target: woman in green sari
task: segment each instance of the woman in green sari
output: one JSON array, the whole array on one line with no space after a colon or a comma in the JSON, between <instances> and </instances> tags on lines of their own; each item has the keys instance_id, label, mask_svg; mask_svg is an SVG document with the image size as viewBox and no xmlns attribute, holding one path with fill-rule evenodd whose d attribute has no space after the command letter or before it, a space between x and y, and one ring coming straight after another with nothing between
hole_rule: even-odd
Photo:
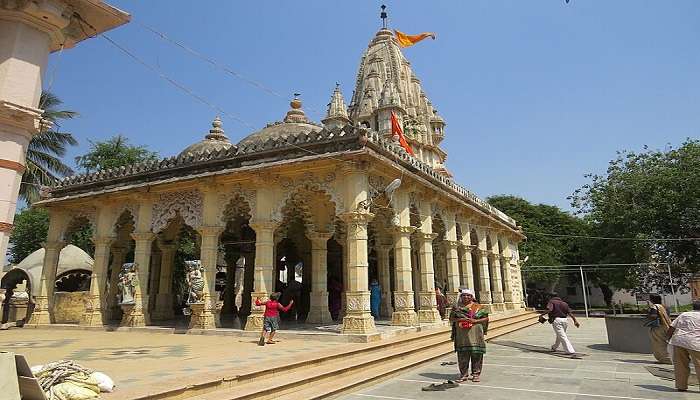
<instances>
[{"instance_id":1,"label":"woman in green sari","mask_svg":"<svg viewBox=\"0 0 700 400\"><path fill-rule=\"evenodd\" d=\"M457 382L463 382L470 380L473 382L479 382L484 354L486 350L485 341L484 337L486 333L489 319L488 313L485 308L475 301L474 291L470 289L460 289L460 294L458 302L453 307L450 313L450 321L453 325L454 335L454 346L457 354L460 373L460 377ZM469 375L469 368L471 364L471 375Z\"/></svg>"}]
</instances>

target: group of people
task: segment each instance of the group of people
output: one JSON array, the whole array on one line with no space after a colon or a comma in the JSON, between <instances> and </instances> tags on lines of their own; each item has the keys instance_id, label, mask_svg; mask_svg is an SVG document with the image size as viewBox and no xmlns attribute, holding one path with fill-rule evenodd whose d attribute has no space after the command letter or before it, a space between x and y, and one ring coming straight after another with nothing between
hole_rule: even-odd
<instances>
[{"instance_id":1,"label":"group of people","mask_svg":"<svg viewBox=\"0 0 700 400\"><path fill-rule=\"evenodd\" d=\"M690 362L694 363L697 379L700 383L700 301L696 300L692 302L692 311L682 313L672 321L667 311L661 303L661 296L652 293L649 300L650 304L645 325L649 327L649 333L652 351L657 361L663 364L674 364L675 386L678 391L686 391L688 387L688 381L690 373Z\"/></svg>"}]
</instances>

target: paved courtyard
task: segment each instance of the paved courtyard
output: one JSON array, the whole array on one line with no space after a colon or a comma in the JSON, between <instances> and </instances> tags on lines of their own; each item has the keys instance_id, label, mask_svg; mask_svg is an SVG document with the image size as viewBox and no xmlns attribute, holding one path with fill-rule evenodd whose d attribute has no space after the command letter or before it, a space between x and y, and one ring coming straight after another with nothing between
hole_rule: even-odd
<instances>
[{"instance_id":1,"label":"paved courtyard","mask_svg":"<svg viewBox=\"0 0 700 400\"><path fill-rule=\"evenodd\" d=\"M341 397L344 400L355 400L386 399L390 400L447 399L511 400L516 399L584 400L588 399L651 400L698 399L698 386L691 387L687 393L675 392L673 381L655 377L646 370L645 366L655 366L652 355L613 352L608 348L604 319L581 319L582 327L577 329L571 325L569 333L577 352L587 354L580 359L570 359L543 352L551 345L554 336L550 324L538 325L495 339L488 345L481 383L469 383L456 388L440 392L422 392L421 388L430 384L456 378L457 365L441 365L457 361L454 354L432 362L378 384Z\"/></svg>"},{"instance_id":2,"label":"paved courtyard","mask_svg":"<svg viewBox=\"0 0 700 400\"><path fill-rule=\"evenodd\" d=\"M277 344L259 347L255 338L248 337L139 332L118 332L27 328L0 331L0 350L24 354L31 366L64 359L74 360L86 367L104 372L114 379L118 389L113 394L103 394L105 398L120 398L131 391L146 387L171 387L173 382L196 381L218 371L226 371L226 375L235 375L235 371L247 371L263 366L292 361L315 354L360 347L365 345L318 340L283 339Z\"/></svg>"}]
</instances>

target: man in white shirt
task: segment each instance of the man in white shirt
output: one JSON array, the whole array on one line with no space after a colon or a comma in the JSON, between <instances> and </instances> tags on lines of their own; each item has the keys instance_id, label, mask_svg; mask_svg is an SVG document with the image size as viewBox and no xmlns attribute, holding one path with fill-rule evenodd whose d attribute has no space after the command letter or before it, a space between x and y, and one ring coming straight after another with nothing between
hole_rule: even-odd
<instances>
[{"instance_id":1,"label":"man in white shirt","mask_svg":"<svg viewBox=\"0 0 700 400\"><path fill-rule=\"evenodd\" d=\"M700 301L696 300L693 303L693 310L688 312L683 312L674 320L669 329L668 334L670 338L669 342L673 347L673 358L675 378L675 386L678 391L686 391L688 386L688 380L690 372L689 364L692 359L699 382L700 380Z\"/></svg>"}]
</instances>

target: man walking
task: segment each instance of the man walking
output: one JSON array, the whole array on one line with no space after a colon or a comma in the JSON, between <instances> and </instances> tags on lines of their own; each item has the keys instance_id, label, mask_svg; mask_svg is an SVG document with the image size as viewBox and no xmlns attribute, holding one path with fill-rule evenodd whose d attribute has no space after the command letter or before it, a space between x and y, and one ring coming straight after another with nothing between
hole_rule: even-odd
<instances>
[{"instance_id":1,"label":"man walking","mask_svg":"<svg viewBox=\"0 0 700 400\"><path fill-rule=\"evenodd\" d=\"M673 359L675 379L675 386L678 391L686 391L688 386L688 380L690 372L689 364L692 359L699 382L700 380L700 301L694 300L692 305L694 310L681 313L673 322L668 330L669 342L673 347Z\"/></svg>"},{"instance_id":2,"label":"man walking","mask_svg":"<svg viewBox=\"0 0 700 400\"><path fill-rule=\"evenodd\" d=\"M556 293L553 293L547 305L547 312L540 315L540 319L542 323L545 315L548 315L548 321L551 323L556 336L555 342L551 347L552 351L557 351L560 345L562 345L567 355L575 355L575 350L566 333L568 326L568 317L571 317L577 329L580 325L573 314L571 312L568 304L558 297Z\"/></svg>"}]
</instances>

